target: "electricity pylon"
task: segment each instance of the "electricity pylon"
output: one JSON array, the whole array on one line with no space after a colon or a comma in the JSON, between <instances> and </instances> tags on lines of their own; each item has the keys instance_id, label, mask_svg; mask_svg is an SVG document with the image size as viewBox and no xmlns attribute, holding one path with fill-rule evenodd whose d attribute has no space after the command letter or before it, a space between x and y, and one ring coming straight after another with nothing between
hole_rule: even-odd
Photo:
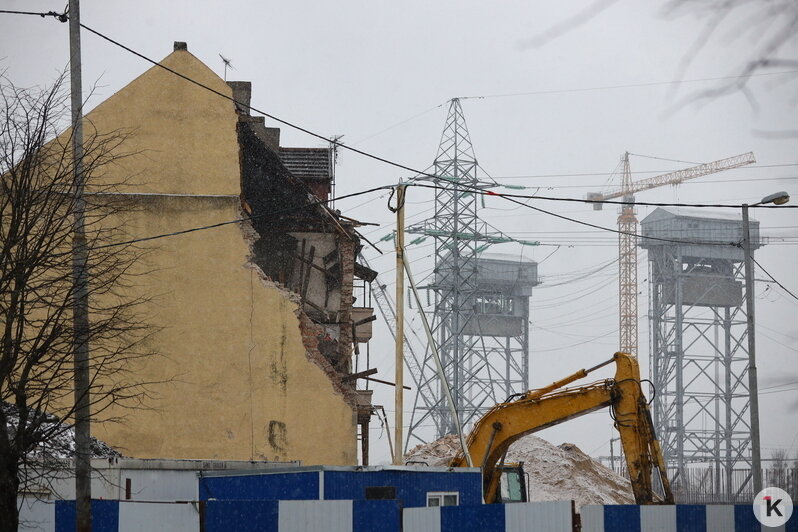
<instances>
[{"instance_id":1,"label":"electricity pylon","mask_svg":"<svg viewBox=\"0 0 798 532\"><path fill-rule=\"evenodd\" d=\"M479 310L496 291L488 293L480 283L478 255L491 244L507 242L534 245L539 243L517 240L491 228L479 218L477 196L481 190L498 185L495 181L481 181L477 175L478 166L459 99L452 99L434 165L434 175L416 178L435 184L435 217L408 228L407 232L433 237L435 241L435 267L431 280L423 287L435 293L432 325L443 367L443 374L451 390L457 414L464 428L494 404L506 399L508 389L519 393L528 386L528 328L524 328L522 334L505 338L483 333L480 329ZM416 393L407 440L428 441L421 436L422 426L435 425L435 438L455 432L455 422L449 410L440 378L428 349L420 364L409 366L416 387Z\"/></svg>"}]
</instances>

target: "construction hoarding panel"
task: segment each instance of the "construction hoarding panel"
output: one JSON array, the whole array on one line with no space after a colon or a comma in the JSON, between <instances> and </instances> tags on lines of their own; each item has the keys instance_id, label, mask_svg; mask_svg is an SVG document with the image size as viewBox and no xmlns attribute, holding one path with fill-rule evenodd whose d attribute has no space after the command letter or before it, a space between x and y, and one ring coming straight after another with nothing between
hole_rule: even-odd
<instances>
[{"instance_id":1,"label":"construction hoarding panel","mask_svg":"<svg viewBox=\"0 0 798 532\"><path fill-rule=\"evenodd\" d=\"M119 532L119 501L97 500L91 500L92 524L92 532ZM55 532L74 532L76 528L76 508L74 500L67 501L63 500L55 502Z\"/></svg>"},{"instance_id":2,"label":"construction hoarding panel","mask_svg":"<svg viewBox=\"0 0 798 532\"><path fill-rule=\"evenodd\" d=\"M320 472L308 472L238 475L203 477L199 479L199 491L201 500L215 499L220 500L312 500L319 499L320 491Z\"/></svg>"},{"instance_id":3,"label":"construction hoarding panel","mask_svg":"<svg viewBox=\"0 0 798 532\"><path fill-rule=\"evenodd\" d=\"M427 492L457 492L460 505L478 505L482 503L482 477L479 470L443 472L385 470L364 472L350 471L324 471L324 499L366 499L366 489L374 487L390 487L395 489L395 498L399 500L404 508L427 506Z\"/></svg>"},{"instance_id":4,"label":"construction hoarding panel","mask_svg":"<svg viewBox=\"0 0 798 532\"><path fill-rule=\"evenodd\" d=\"M204 532L224 532L232 530L239 532L278 532L278 501L228 500L211 501L203 502L202 509L203 514L202 519Z\"/></svg>"},{"instance_id":5,"label":"construction hoarding panel","mask_svg":"<svg viewBox=\"0 0 798 532\"><path fill-rule=\"evenodd\" d=\"M18 497L19 519L19 529L28 532L48 532L54 530L55 526L55 502L51 501L41 500L34 497Z\"/></svg>"},{"instance_id":6,"label":"construction hoarding panel","mask_svg":"<svg viewBox=\"0 0 798 532\"><path fill-rule=\"evenodd\" d=\"M505 517L505 532L523 532L529 530L545 530L551 532L571 532L573 528L573 520L572 505L570 501L559 501L555 502L541 502L508 504L504 505Z\"/></svg>"},{"instance_id":7,"label":"construction hoarding panel","mask_svg":"<svg viewBox=\"0 0 798 532\"><path fill-rule=\"evenodd\" d=\"M150 532L156 530L162 530L172 532L197 532L200 528L200 523L198 506L194 503L125 502L119 501L119 532Z\"/></svg>"},{"instance_id":8,"label":"construction hoarding panel","mask_svg":"<svg viewBox=\"0 0 798 532\"><path fill-rule=\"evenodd\" d=\"M749 532L769 530L779 530L762 526L757 520L749 503L737 505L696 505L650 506L623 505L583 506L581 512L582 532L609 532L617 530L636 532L658 531L663 532ZM782 530L789 531L798 531L798 515L794 514Z\"/></svg>"}]
</instances>

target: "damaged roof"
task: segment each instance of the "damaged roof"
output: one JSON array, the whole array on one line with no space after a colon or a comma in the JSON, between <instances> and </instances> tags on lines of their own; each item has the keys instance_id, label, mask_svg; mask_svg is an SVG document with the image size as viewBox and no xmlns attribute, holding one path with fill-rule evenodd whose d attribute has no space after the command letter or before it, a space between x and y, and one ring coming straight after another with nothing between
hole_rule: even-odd
<instances>
[{"instance_id":1,"label":"damaged roof","mask_svg":"<svg viewBox=\"0 0 798 532\"><path fill-rule=\"evenodd\" d=\"M279 151L279 155L286 168L295 176L302 179L317 180L330 180L332 177L332 163L331 150L328 148L292 148L280 147Z\"/></svg>"}]
</instances>

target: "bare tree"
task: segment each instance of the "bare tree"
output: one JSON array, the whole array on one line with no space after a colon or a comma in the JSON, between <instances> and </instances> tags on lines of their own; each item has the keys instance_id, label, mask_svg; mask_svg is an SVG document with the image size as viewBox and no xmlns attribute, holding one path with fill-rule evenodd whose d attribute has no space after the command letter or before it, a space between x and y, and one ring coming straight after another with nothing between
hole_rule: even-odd
<instances>
[{"instance_id":1,"label":"bare tree","mask_svg":"<svg viewBox=\"0 0 798 532\"><path fill-rule=\"evenodd\" d=\"M670 0L663 3L662 13L667 17L691 16L703 23L703 27L684 54L676 73L676 81L682 80L685 73L694 60L710 42L750 38L750 52L741 58L740 68L720 84L692 96L687 101L718 97L739 92L744 94L755 109L759 105L748 87L751 76L769 74L780 74L782 79L798 79L798 57L794 57L794 46L798 39L798 3L793 0ZM574 15L557 23L540 33L519 43L522 49L542 46L581 27L616 4L619 0L593 0L589 5ZM798 136L798 131L758 131L761 136L776 138Z\"/></svg>"},{"instance_id":2,"label":"bare tree","mask_svg":"<svg viewBox=\"0 0 798 532\"><path fill-rule=\"evenodd\" d=\"M30 476L46 470L75 452L61 443L74 413L72 308L74 299L71 214L76 198L72 170L69 132L57 135L69 115L61 77L48 89L21 89L2 76L0 84L3 107L0 122L0 402L0 532L16 530L18 525L17 495L34 480ZM131 154L124 152L125 131L98 132L86 124L85 152L86 186L86 235L89 253L88 271L90 302L90 398L95 422L108 422L125 406L138 406L147 390L133 375L138 359L147 355L146 340L151 331L141 319L141 305L147 301L136 294L136 278L144 273L138 263L141 253L123 232L124 211L129 207L117 191L125 183L115 177L115 163Z\"/></svg>"},{"instance_id":3,"label":"bare tree","mask_svg":"<svg viewBox=\"0 0 798 532\"><path fill-rule=\"evenodd\" d=\"M798 487L796 475L798 475L798 461L791 462L789 451L785 449L776 449L771 452L771 462L767 472L768 478L768 485L778 487L785 490L792 495L796 494Z\"/></svg>"},{"instance_id":4,"label":"bare tree","mask_svg":"<svg viewBox=\"0 0 798 532\"><path fill-rule=\"evenodd\" d=\"M751 41L749 54L741 58L742 62L736 78L726 83L703 92L702 97L715 97L740 91L746 95L753 106L757 106L756 100L748 90L750 76L779 71L795 74L798 63L798 57L787 55L792 51L790 45L798 42L798 3L792 0L774 0L754 2L747 0L670 0L665 7L665 13L670 16L689 15L703 22L703 27L684 56L677 75L680 79L693 60L707 44L714 40L725 38L730 40L747 38Z\"/></svg>"},{"instance_id":5,"label":"bare tree","mask_svg":"<svg viewBox=\"0 0 798 532\"><path fill-rule=\"evenodd\" d=\"M785 470L788 466L789 458L789 454L787 450L783 449L775 449L771 451L771 469L777 471Z\"/></svg>"}]
</instances>

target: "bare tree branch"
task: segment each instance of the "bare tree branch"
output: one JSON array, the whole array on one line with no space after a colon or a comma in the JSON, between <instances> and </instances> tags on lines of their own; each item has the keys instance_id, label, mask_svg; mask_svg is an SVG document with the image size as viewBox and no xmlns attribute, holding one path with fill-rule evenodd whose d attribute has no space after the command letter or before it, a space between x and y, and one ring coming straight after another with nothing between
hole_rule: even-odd
<instances>
[{"instance_id":1,"label":"bare tree branch","mask_svg":"<svg viewBox=\"0 0 798 532\"><path fill-rule=\"evenodd\" d=\"M682 15L689 14L705 21L703 29L692 44L680 63L677 73L677 79L682 79L690 65L723 26L724 22L730 19L732 15L742 13L746 8L755 10L752 16L735 26L728 34L728 40L737 40L747 33L752 33L755 42L751 52L740 68L737 79L716 87L697 93L690 100L709 100L738 92L744 94L754 110L759 109L759 104L753 95L747 88L751 78L768 70L785 69L795 69L798 65L798 59L781 57L782 52L798 39L798 1L785 1L755 2L751 0L673 0L665 6L665 14L670 15ZM798 72L792 78L798 78Z\"/></svg>"},{"instance_id":2,"label":"bare tree branch","mask_svg":"<svg viewBox=\"0 0 798 532\"><path fill-rule=\"evenodd\" d=\"M19 88L0 76L0 215L0 532L17 529L17 494L65 464L74 455L69 420L74 414L72 310L76 292L72 279L72 226L70 217L77 195L72 173L70 132L59 135L58 127L69 113L61 76L49 89L35 90ZM140 407L148 397L147 383L138 382L134 370L138 362L151 355L147 346L153 330L141 316L149 298L141 295L136 282L149 272L140 267L143 251L134 245L106 246L125 241L124 216L132 207L119 192L129 181L118 177L120 159L134 155L123 150L128 131L99 132L88 123L84 143L84 165L86 177L86 236L89 254L88 266L90 314L88 341L90 349L90 396L94 424L117 420L108 414L125 407Z\"/></svg>"},{"instance_id":3,"label":"bare tree branch","mask_svg":"<svg viewBox=\"0 0 798 532\"><path fill-rule=\"evenodd\" d=\"M539 47L549 43L549 42L575 30L589 21L619 1L617 0L595 0L591 5L571 17L560 22L549 28L542 33L531 38L523 40L518 45L520 49L525 49Z\"/></svg>"}]
</instances>

